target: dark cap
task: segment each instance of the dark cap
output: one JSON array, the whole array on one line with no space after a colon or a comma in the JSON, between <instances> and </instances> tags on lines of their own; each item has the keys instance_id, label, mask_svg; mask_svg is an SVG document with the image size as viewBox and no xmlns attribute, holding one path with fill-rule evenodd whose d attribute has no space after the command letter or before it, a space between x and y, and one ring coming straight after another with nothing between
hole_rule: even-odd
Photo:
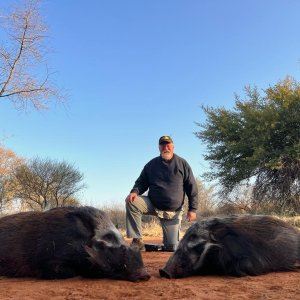
<instances>
[{"instance_id":1,"label":"dark cap","mask_svg":"<svg viewBox=\"0 0 300 300\"><path fill-rule=\"evenodd\" d=\"M173 141L171 137L169 136L162 136L161 138L160 136L159 143L160 144L169 143L173 143Z\"/></svg>"}]
</instances>

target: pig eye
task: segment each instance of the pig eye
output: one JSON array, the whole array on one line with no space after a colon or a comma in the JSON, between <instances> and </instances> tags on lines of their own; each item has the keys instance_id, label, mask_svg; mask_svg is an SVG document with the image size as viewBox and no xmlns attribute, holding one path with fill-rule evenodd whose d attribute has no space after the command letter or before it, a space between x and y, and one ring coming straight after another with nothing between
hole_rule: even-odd
<instances>
[{"instance_id":1,"label":"pig eye","mask_svg":"<svg viewBox=\"0 0 300 300\"><path fill-rule=\"evenodd\" d=\"M127 270L127 265L125 264L121 264L120 266L119 264L119 269L120 271L124 271Z\"/></svg>"},{"instance_id":2,"label":"pig eye","mask_svg":"<svg viewBox=\"0 0 300 300\"><path fill-rule=\"evenodd\" d=\"M198 240L198 236L195 234L193 234L189 236L188 241L189 242L196 242L194 241Z\"/></svg>"},{"instance_id":3,"label":"pig eye","mask_svg":"<svg viewBox=\"0 0 300 300\"><path fill-rule=\"evenodd\" d=\"M108 242L114 243L118 243L118 242L114 234L110 233L105 234L102 238L104 240Z\"/></svg>"},{"instance_id":4,"label":"pig eye","mask_svg":"<svg viewBox=\"0 0 300 300\"><path fill-rule=\"evenodd\" d=\"M187 247L190 249L196 247L199 243L206 242L198 236L199 235L193 234L189 236L187 243Z\"/></svg>"},{"instance_id":5,"label":"pig eye","mask_svg":"<svg viewBox=\"0 0 300 300\"><path fill-rule=\"evenodd\" d=\"M210 233L209 235L210 239L214 242L215 242L219 241L217 239L213 233Z\"/></svg>"}]
</instances>

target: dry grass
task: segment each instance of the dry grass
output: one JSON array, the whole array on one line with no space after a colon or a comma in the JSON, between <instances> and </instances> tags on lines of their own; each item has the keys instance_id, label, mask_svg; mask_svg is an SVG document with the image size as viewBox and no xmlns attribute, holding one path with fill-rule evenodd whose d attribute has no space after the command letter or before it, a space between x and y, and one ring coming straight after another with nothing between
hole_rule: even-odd
<instances>
[{"instance_id":1,"label":"dry grass","mask_svg":"<svg viewBox=\"0 0 300 300\"><path fill-rule=\"evenodd\" d=\"M149 222L145 223L143 223L143 236L146 237L151 237L162 238L162 231L161 226L158 220L153 219ZM300 229L300 216L296 216L294 217L281 217L279 218L294 226ZM191 224L187 223L189 224L185 224L185 226L182 226L182 229L180 233L180 238L182 238L185 232L189 227ZM120 229L121 234L125 237L126 237L126 233L125 229Z\"/></svg>"},{"instance_id":2,"label":"dry grass","mask_svg":"<svg viewBox=\"0 0 300 300\"><path fill-rule=\"evenodd\" d=\"M143 237L149 237L162 238L162 229L159 221L155 220L145 223L142 224L143 232ZM180 233L180 238L182 238L187 228L183 229L183 227ZM124 229L119 229L121 233L125 238L126 236L126 230Z\"/></svg>"},{"instance_id":3,"label":"dry grass","mask_svg":"<svg viewBox=\"0 0 300 300\"><path fill-rule=\"evenodd\" d=\"M294 226L299 228L300 230L300 216L296 216L294 217L281 217L281 219Z\"/></svg>"},{"instance_id":4,"label":"dry grass","mask_svg":"<svg viewBox=\"0 0 300 300\"><path fill-rule=\"evenodd\" d=\"M162 235L162 229L160 223L155 220L153 220L147 223L143 223L143 236L154 237L161 237Z\"/></svg>"},{"instance_id":5,"label":"dry grass","mask_svg":"<svg viewBox=\"0 0 300 300\"><path fill-rule=\"evenodd\" d=\"M145 223L142 224L143 228L143 236L148 237L162 237L162 229L160 223L155 220L152 220L152 221ZM126 237L126 233L125 229L120 229L121 234L125 237Z\"/></svg>"}]
</instances>

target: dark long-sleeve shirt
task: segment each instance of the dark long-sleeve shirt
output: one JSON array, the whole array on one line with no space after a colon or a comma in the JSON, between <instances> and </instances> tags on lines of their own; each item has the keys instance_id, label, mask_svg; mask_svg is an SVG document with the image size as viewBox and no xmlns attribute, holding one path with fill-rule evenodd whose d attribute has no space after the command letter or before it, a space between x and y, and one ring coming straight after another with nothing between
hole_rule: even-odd
<instances>
[{"instance_id":1,"label":"dark long-sleeve shirt","mask_svg":"<svg viewBox=\"0 0 300 300\"><path fill-rule=\"evenodd\" d=\"M189 211L196 211L198 206L198 190L196 182L190 166L189 165L186 160L174 154L172 159L168 161L163 160L161 156L154 158L145 165L140 175L136 181L131 192L137 192L137 194L141 195L149 189L148 196L151 202L158 210L177 211L183 206L185 193L187 195L189 203Z\"/></svg>"}]
</instances>

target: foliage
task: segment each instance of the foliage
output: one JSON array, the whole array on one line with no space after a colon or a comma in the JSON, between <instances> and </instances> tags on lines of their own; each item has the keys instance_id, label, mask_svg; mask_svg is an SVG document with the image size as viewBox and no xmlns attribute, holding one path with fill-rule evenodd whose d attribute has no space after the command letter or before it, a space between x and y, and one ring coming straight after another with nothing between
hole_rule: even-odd
<instances>
[{"instance_id":1,"label":"foliage","mask_svg":"<svg viewBox=\"0 0 300 300\"><path fill-rule=\"evenodd\" d=\"M52 97L61 100L63 98L60 92L50 80L50 74L46 63L45 56L47 50L45 40L47 30L39 11L39 0L24 0L22 6L17 7L10 12L0 16L0 26L1 34L5 37L0 44L0 98L11 100L17 109L24 110L30 103L36 110L42 110L48 108L48 100Z\"/></svg>"},{"instance_id":2,"label":"foliage","mask_svg":"<svg viewBox=\"0 0 300 300\"><path fill-rule=\"evenodd\" d=\"M16 155L12 150L1 147L0 148L0 211L3 211L2 210L10 205L13 198L13 195L9 189L9 184L13 170L24 162L24 160Z\"/></svg>"},{"instance_id":3,"label":"foliage","mask_svg":"<svg viewBox=\"0 0 300 300\"><path fill-rule=\"evenodd\" d=\"M251 179L255 180L254 184L253 195L256 201L275 203L281 208L286 206L291 207L297 212L300 208L300 85L290 76L265 90L265 95L261 96L256 88L246 87L246 101L243 102L237 95L234 110L229 110L222 108L203 107L208 119L204 124L196 123L203 129L195 133L198 138L207 143L208 151L204 158L211 162L211 171L206 174L206 178L219 181L223 189L222 192L226 195L243 182L251 183Z\"/></svg>"},{"instance_id":4,"label":"foliage","mask_svg":"<svg viewBox=\"0 0 300 300\"><path fill-rule=\"evenodd\" d=\"M22 165L15 169L14 178L11 184L11 188L14 192L14 197L22 200L25 205L34 210L43 210L55 207L78 204L78 201L74 197L84 186L81 182L83 179L83 175L69 163L63 162L58 162L47 159L43 160L39 158L35 158L27 163Z\"/></svg>"}]
</instances>

